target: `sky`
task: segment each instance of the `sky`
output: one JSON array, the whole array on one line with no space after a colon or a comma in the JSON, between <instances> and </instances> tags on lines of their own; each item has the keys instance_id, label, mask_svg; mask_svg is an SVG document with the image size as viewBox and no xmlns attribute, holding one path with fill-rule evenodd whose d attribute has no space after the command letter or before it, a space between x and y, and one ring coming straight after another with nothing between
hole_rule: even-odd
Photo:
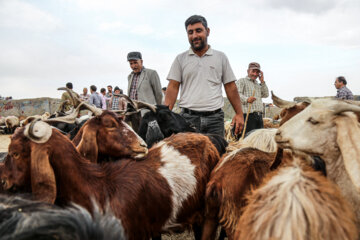
<instances>
[{"instance_id":1,"label":"sky","mask_svg":"<svg viewBox=\"0 0 360 240\"><path fill-rule=\"evenodd\" d=\"M348 82L348 87L355 95L360 94L360 80L357 73L360 69L360 0L216 0L180 1L158 0L147 1L133 0L0 0L0 96L11 96L15 99L46 97L60 98L62 92L56 90L69 82L73 82L75 92L81 93L83 88L95 84L99 89L108 85L118 86L126 91L128 84L127 77L131 70L126 58L128 51L141 51L145 67L155 69L159 74L162 86L167 86L168 82L166 78L172 63L177 55L187 50L189 46L184 23L189 16L196 14L202 15L207 19L210 30L208 41L211 47L226 54L237 79L246 77L248 64L254 61L259 62L269 89L282 98L290 100L298 96L336 96L334 82L337 76L344 76ZM272 101L268 97L265 102Z\"/></svg>"}]
</instances>

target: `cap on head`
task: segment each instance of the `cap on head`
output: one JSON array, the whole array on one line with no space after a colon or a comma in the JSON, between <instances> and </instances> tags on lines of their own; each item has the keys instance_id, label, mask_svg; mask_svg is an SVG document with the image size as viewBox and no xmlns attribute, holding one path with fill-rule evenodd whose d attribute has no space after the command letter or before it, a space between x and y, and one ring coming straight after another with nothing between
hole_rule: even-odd
<instances>
[{"instance_id":1,"label":"cap on head","mask_svg":"<svg viewBox=\"0 0 360 240\"><path fill-rule=\"evenodd\" d=\"M261 70L260 65L260 64L255 62L251 62L249 65L248 69L254 69Z\"/></svg>"},{"instance_id":2,"label":"cap on head","mask_svg":"<svg viewBox=\"0 0 360 240\"><path fill-rule=\"evenodd\" d=\"M128 61L133 60L137 60L142 59L142 56L140 52L130 52L129 54L128 52L127 59Z\"/></svg>"},{"instance_id":3,"label":"cap on head","mask_svg":"<svg viewBox=\"0 0 360 240\"><path fill-rule=\"evenodd\" d=\"M117 85L114 89L114 91L119 90L120 92L120 89Z\"/></svg>"}]
</instances>

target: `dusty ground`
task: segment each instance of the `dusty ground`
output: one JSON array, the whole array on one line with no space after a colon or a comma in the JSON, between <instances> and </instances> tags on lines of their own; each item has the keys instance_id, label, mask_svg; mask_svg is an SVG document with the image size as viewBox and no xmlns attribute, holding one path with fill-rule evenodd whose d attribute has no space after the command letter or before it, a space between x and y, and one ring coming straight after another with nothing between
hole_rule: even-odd
<instances>
[{"instance_id":1,"label":"dusty ground","mask_svg":"<svg viewBox=\"0 0 360 240\"><path fill-rule=\"evenodd\" d=\"M8 146L10 142L10 136L12 135L0 135L0 152L7 152L8 150Z\"/></svg>"}]
</instances>

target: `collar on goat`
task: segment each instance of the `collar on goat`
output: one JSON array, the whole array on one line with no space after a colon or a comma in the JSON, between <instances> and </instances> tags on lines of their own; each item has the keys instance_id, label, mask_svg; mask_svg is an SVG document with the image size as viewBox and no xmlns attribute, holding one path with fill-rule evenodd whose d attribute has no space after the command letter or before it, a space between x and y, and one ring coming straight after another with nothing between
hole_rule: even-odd
<instances>
[{"instance_id":1,"label":"collar on goat","mask_svg":"<svg viewBox=\"0 0 360 240\"><path fill-rule=\"evenodd\" d=\"M31 124L26 125L24 132L24 135L30 139L32 141L38 143L44 143L48 141L52 134L52 128L47 123L40 121L32 121Z\"/></svg>"}]
</instances>

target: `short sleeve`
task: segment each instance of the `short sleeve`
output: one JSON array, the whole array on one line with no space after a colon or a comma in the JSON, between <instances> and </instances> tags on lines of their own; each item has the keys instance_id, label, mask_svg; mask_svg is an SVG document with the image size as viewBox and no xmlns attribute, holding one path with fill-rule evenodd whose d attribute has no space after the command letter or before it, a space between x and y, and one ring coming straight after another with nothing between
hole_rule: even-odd
<instances>
[{"instance_id":1,"label":"short sleeve","mask_svg":"<svg viewBox=\"0 0 360 240\"><path fill-rule=\"evenodd\" d=\"M226 55L224 53L222 63L223 65L222 70L223 68L222 78L223 84L226 84L231 82L236 81L236 78L231 67L228 59Z\"/></svg>"},{"instance_id":2,"label":"short sleeve","mask_svg":"<svg viewBox=\"0 0 360 240\"><path fill-rule=\"evenodd\" d=\"M179 60L179 56L177 56L174 61L170 69L169 73L167 77L167 80L174 80L180 82L182 82L182 73L181 66Z\"/></svg>"}]
</instances>

